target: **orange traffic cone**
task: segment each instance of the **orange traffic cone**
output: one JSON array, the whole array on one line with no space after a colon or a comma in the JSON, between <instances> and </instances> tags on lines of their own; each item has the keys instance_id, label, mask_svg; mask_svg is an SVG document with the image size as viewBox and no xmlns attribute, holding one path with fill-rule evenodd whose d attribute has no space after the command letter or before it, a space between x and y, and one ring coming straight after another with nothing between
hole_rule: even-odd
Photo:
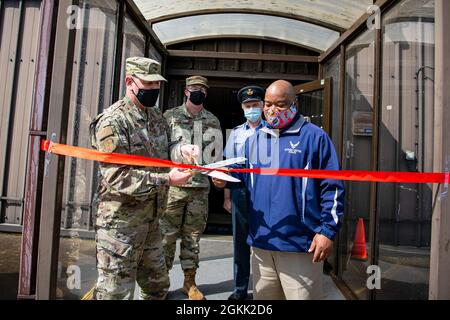
<instances>
[{"instance_id":1,"label":"orange traffic cone","mask_svg":"<svg viewBox=\"0 0 450 320\"><path fill-rule=\"evenodd\" d=\"M357 225L351 256L354 259L365 261L367 261L368 257L366 248L365 231L364 226L364 222L362 218L359 218Z\"/></svg>"}]
</instances>

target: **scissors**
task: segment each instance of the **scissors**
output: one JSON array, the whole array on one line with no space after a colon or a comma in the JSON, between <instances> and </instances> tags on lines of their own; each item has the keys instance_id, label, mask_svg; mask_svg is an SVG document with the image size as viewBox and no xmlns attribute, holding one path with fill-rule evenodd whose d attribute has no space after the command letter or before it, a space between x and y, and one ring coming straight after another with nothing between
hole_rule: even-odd
<instances>
[{"instance_id":1,"label":"scissors","mask_svg":"<svg viewBox=\"0 0 450 320\"><path fill-rule=\"evenodd\" d=\"M207 165L201 166L201 167L209 169L216 169L221 168L235 164L244 163L248 160L244 157L238 157L236 158L232 158L225 160L212 163ZM220 171L199 170L202 174L207 175L211 177L230 182L240 182L242 181L236 178L235 178L230 175ZM200 166L195 158L191 158L192 162L197 166Z\"/></svg>"}]
</instances>

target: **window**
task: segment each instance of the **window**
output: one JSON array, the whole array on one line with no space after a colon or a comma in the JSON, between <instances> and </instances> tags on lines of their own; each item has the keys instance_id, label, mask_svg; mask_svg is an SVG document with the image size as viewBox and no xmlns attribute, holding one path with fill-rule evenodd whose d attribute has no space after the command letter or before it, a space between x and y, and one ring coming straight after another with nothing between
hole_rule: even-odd
<instances>
[{"instance_id":1,"label":"window","mask_svg":"<svg viewBox=\"0 0 450 320\"><path fill-rule=\"evenodd\" d=\"M366 31L346 47L345 93L343 161L343 170L370 170L372 154L372 124L374 77L374 43L375 37L373 31ZM342 230L340 235L339 252L339 273L344 280L358 297L363 299L367 298L366 280L367 276L366 271L370 263L369 227L370 223L370 182L346 182L345 212Z\"/></svg>"},{"instance_id":2,"label":"window","mask_svg":"<svg viewBox=\"0 0 450 320\"><path fill-rule=\"evenodd\" d=\"M332 45L339 37L339 33L335 31L313 24L286 18L272 16L253 14L206 14L208 15L193 16L174 19L154 24L153 28L159 39L166 45L201 37L234 36L247 36L281 40L286 42L300 45L318 51L324 51Z\"/></svg>"},{"instance_id":3,"label":"window","mask_svg":"<svg viewBox=\"0 0 450 320\"><path fill-rule=\"evenodd\" d=\"M415 1L407 0L401 2L383 17L382 26L382 94L379 154L379 170L387 171L432 172L433 156L434 80L434 1ZM378 189L379 243L379 263L382 273L381 290L377 290L376 297L380 299L428 299L428 291L431 233L432 185L404 184L379 184Z\"/></svg>"},{"instance_id":4,"label":"window","mask_svg":"<svg viewBox=\"0 0 450 320\"><path fill-rule=\"evenodd\" d=\"M121 81L120 92L120 97L123 97L126 91L125 86L125 73L126 59L130 57L141 56L146 56L145 51L145 46L146 40L145 36L142 32L133 21L127 13L124 21L124 38L123 42L122 63L122 69L120 81Z\"/></svg>"},{"instance_id":5,"label":"window","mask_svg":"<svg viewBox=\"0 0 450 320\"><path fill-rule=\"evenodd\" d=\"M331 117L331 137L333 142L336 147L338 154L341 154L340 137L341 118L340 101L339 97L340 93L340 76L341 68L340 64L341 56L342 55L338 54L328 62L325 65L325 78L331 78L332 97L331 98L331 108L332 112Z\"/></svg>"},{"instance_id":6,"label":"window","mask_svg":"<svg viewBox=\"0 0 450 320\"><path fill-rule=\"evenodd\" d=\"M72 78L68 135L67 144L90 148L89 125L92 119L112 103L113 73L116 43L117 21L117 14L118 10L116 1L102 1L100 6L98 1L90 0L84 0L78 5L81 9L78 18L82 20L80 24L82 28L76 30ZM71 299L78 298L92 286L97 276L95 270L95 243L86 239L89 230L94 230L95 216L93 201L97 186L97 165L90 161L73 158L66 158L66 165L60 247L60 266L58 276L58 298Z\"/></svg>"},{"instance_id":7,"label":"window","mask_svg":"<svg viewBox=\"0 0 450 320\"><path fill-rule=\"evenodd\" d=\"M337 28L347 29L351 27L358 17L360 17L373 2L373 0L314 0L313 3L309 0L248 0L244 1L240 0L189 1L181 0L134 0L134 1L147 20L151 20L164 18L168 18L185 14L192 15L198 13L240 10L246 12L264 11L276 15L284 15L328 25Z\"/></svg>"}]
</instances>

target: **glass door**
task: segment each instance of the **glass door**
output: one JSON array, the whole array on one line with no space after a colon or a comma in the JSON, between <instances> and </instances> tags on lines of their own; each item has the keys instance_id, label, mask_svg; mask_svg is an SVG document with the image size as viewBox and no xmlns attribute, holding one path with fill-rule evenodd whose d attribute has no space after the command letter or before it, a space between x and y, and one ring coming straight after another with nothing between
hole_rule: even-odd
<instances>
[{"instance_id":1,"label":"glass door","mask_svg":"<svg viewBox=\"0 0 450 320\"><path fill-rule=\"evenodd\" d=\"M371 170L373 131L373 110L374 66L374 53L375 37L373 31L366 31L347 46L345 60L345 99L342 156L342 166L344 170ZM339 237L339 267L338 274L350 288L359 299L368 299L368 290L366 286L367 277L367 268L370 264L371 257L370 230L371 221L370 216L370 191L371 186L369 182L349 182L345 184L346 189L345 210L342 228Z\"/></svg>"},{"instance_id":2,"label":"glass door","mask_svg":"<svg viewBox=\"0 0 450 320\"><path fill-rule=\"evenodd\" d=\"M316 125L323 129L329 134L331 129L330 120L330 95L331 83L330 79L322 79L295 86L297 97L299 104L299 112L305 117L307 121Z\"/></svg>"},{"instance_id":3,"label":"glass door","mask_svg":"<svg viewBox=\"0 0 450 320\"><path fill-rule=\"evenodd\" d=\"M152 36L144 26L146 22L138 16L128 1L111 1L81 0L76 6L72 6L74 25L73 29L66 28L66 7L60 4L57 14L56 38L70 39L70 46L56 46L55 57L67 57L67 63L55 58L53 69L62 71L52 75L52 86L49 92L48 132L53 134L64 143L90 149L89 126L94 117L115 102L114 96L122 97L123 86L125 59L131 56L145 56L160 57L161 62L166 59L164 53L150 44ZM95 228L97 201L98 165L91 161L68 157L63 159L53 154L51 161L46 162L46 173L43 178L41 199L42 203L40 217L38 259L36 270L37 276L36 299L69 299L92 298L92 290L97 280ZM59 86L67 88L63 96L55 88ZM28 280L28 274L22 274L21 278ZM25 238L30 235L24 232ZM64 162L64 170L60 169Z\"/></svg>"},{"instance_id":4,"label":"glass door","mask_svg":"<svg viewBox=\"0 0 450 320\"><path fill-rule=\"evenodd\" d=\"M332 128L331 115L331 78L327 78L306 83L301 85L295 86L299 107L300 113L304 116L307 121L312 123L323 129L331 137ZM337 264L336 259L337 255L334 251L327 260L324 265L325 272L331 272Z\"/></svg>"}]
</instances>

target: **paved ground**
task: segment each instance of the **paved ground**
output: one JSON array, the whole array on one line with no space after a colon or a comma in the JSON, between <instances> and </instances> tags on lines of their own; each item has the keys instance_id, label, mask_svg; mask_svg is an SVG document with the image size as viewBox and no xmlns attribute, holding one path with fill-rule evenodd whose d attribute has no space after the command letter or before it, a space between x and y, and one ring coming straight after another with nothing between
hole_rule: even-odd
<instances>
[{"instance_id":1,"label":"paved ground","mask_svg":"<svg viewBox=\"0 0 450 320\"><path fill-rule=\"evenodd\" d=\"M427 299L426 293L422 298L419 293L428 291L427 286L429 274L429 251L425 248L420 248L380 246L380 267L382 271L382 291L378 294L380 299L394 299L411 297ZM58 299L79 299L92 287L96 280L95 257L95 244L93 240L80 239L75 232L74 238L63 237L61 242L58 284ZM233 287L232 278L232 248L231 235L205 235L201 241L201 260L197 280L201 289L209 300L225 299L230 295ZM21 235L19 234L0 232L0 299L16 299L17 291L19 264L19 258ZM357 295L365 293L366 264L350 262L347 267L344 278ZM183 280L183 276L179 262L177 252L174 268L170 271L171 283L169 299L187 299L180 290ZM79 267L81 288L69 290L67 286L68 281L66 269L70 266ZM325 285L326 299L345 299L329 277L325 275ZM226 230L213 230L214 233L226 233Z\"/></svg>"},{"instance_id":2,"label":"paved ground","mask_svg":"<svg viewBox=\"0 0 450 320\"><path fill-rule=\"evenodd\" d=\"M62 238L60 249L60 263L57 294L59 299L80 299L93 285L96 279L95 260L95 241L66 238ZM232 236L206 235L201 239L201 260L197 278L197 283L206 296L207 300L225 300L231 294L233 286L232 245ZM17 234L0 233L0 299L15 299L17 294L20 242L21 236ZM171 285L168 298L172 300L184 299L188 298L180 291L183 281L183 277L177 251L174 266L170 273ZM80 267L81 289L67 290L67 280L66 268L71 265ZM325 276L325 285L326 299L340 300L345 299L329 277Z\"/></svg>"},{"instance_id":3,"label":"paved ground","mask_svg":"<svg viewBox=\"0 0 450 320\"><path fill-rule=\"evenodd\" d=\"M20 252L21 240L21 235L13 233L4 233L0 232L0 300L9 299L16 299L17 295L19 274Z\"/></svg>"}]
</instances>

